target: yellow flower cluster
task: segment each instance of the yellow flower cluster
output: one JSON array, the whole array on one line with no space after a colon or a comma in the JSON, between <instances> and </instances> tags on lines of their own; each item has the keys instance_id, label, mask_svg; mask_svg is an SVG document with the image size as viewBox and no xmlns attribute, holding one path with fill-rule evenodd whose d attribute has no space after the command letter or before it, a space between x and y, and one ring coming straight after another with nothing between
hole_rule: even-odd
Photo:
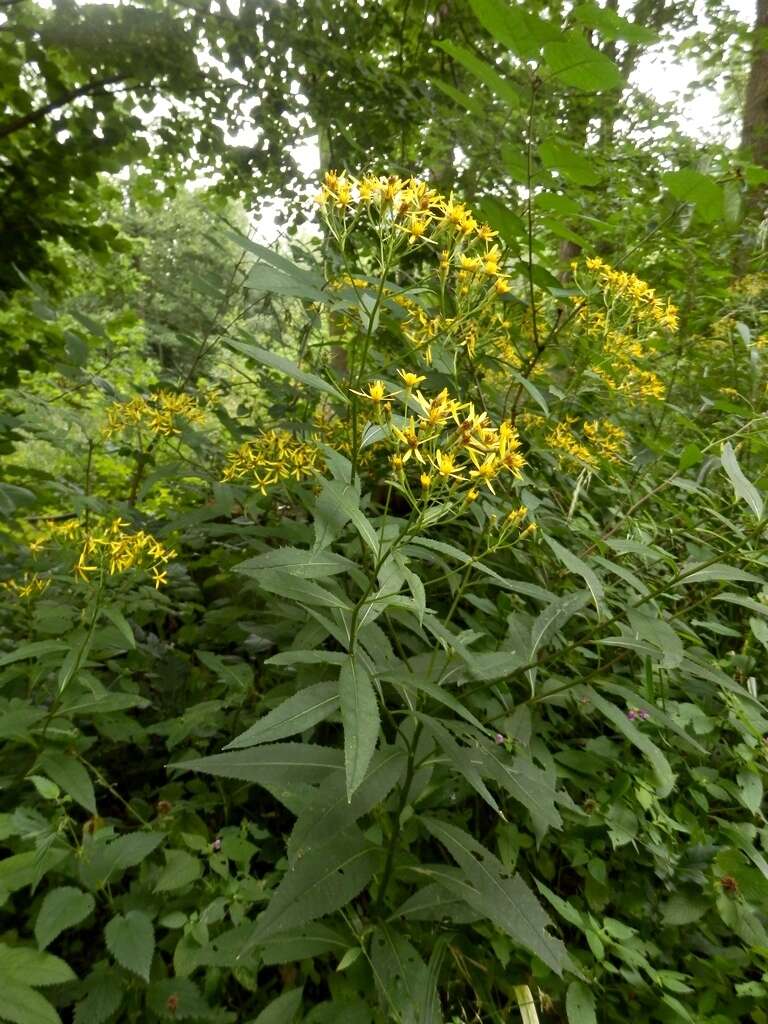
<instances>
[{"instance_id":1,"label":"yellow flower cluster","mask_svg":"<svg viewBox=\"0 0 768 1024\"><path fill-rule=\"evenodd\" d=\"M22 584L12 579L0 582L0 587L8 590L15 594L20 598L29 598L41 595L47 589L51 582L50 578L42 577L36 574L25 574L24 581Z\"/></svg>"},{"instance_id":2,"label":"yellow flower cluster","mask_svg":"<svg viewBox=\"0 0 768 1024\"><path fill-rule=\"evenodd\" d=\"M75 574L86 582L93 574L114 575L136 568L150 570L156 588L167 582L167 573L163 566L176 555L150 534L142 530L130 534L125 528L130 524L118 518L108 523L98 531L89 530L84 535L81 550L74 568Z\"/></svg>"},{"instance_id":3,"label":"yellow flower cluster","mask_svg":"<svg viewBox=\"0 0 768 1024\"><path fill-rule=\"evenodd\" d=\"M734 280L729 289L732 293L743 296L747 298L754 298L758 297L763 293L768 290L768 273L755 273L742 276Z\"/></svg>"},{"instance_id":4,"label":"yellow flower cluster","mask_svg":"<svg viewBox=\"0 0 768 1024\"><path fill-rule=\"evenodd\" d=\"M222 478L227 481L248 479L262 494L266 494L268 488L287 480L299 481L315 475L321 471L323 466L322 454L317 445L299 440L286 430L272 430L263 432L254 440L246 442L227 455L228 464Z\"/></svg>"},{"instance_id":5,"label":"yellow flower cluster","mask_svg":"<svg viewBox=\"0 0 768 1024\"><path fill-rule=\"evenodd\" d=\"M477 488L483 486L495 494L494 483L505 472L518 479L526 463L521 453L518 433L510 422L504 421L497 427L492 424L486 412L477 412L472 403L463 403L449 395L447 388L431 399L416 388L425 378L410 371L398 370L404 389L388 393L383 381L372 381L361 395L373 403L376 416L388 420L390 438L394 441L395 451L391 458L391 464L399 483L410 491L405 469L410 461L418 469L421 490L433 498L438 493L465 491L465 500L472 501L480 495ZM396 398L403 403L405 414L396 421L391 415L391 401Z\"/></svg>"},{"instance_id":6,"label":"yellow flower cluster","mask_svg":"<svg viewBox=\"0 0 768 1024\"><path fill-rule=\"evenodd\" d=\"M180 432L179 420L184 420L190 424L199 425L204 421L204 413L194 399L184 394L176 394L163 389L152 394L149 399L138 396L122 403L116 403L107 410L107 423L104 429L105 435L110 438L128 428L141 428L150 433L163 436L170 436Z\"/></svg>"},{"instance_id":7,"label":"yellow flower cluster","mask_svg":"<svg viewBox=\"0 0 768 1024\"><path fill-rule=\"evenodd\" d=\"M657 297L654 289L635 275L627 272L614 269L598 257L586 258L586 267L601 290L606 304L609 308L618 301L627 304L634 320L661 327L673 333L678 329L678 310L669 300L665 302Z\"/></svg>"},{"instance_id":8,"label":"yellow flower cluster","mask_svg":"<svg viewBox=\"0 0 768 1024\"><path fill-rule=\"evenodd\" d=\"M423 243L439 249L439 272L444 278L452 270L456 271L459 289L468 293L474 284L501 296L509 291L508 277L501 267L501 252L493 240L497 233L486 224L478 222L470 210L451 196L445 197L419 179L368 175L358 179L332 170L325 174L322 188L316 199L333 234L343 243L343 237L359 218L390 239L407 247Z\"/></svg>"},{"instance_id":9,"label":"yellow flower cluster","mask_svg":"<svg viewBox=\"0 0 768 1024\"><path fill-rule=\"evenodd\" d=\"M541 414L526 412L519 417L521 423L528 429L545 428L545 442L558 456L565 463L572 462L591 468L596 468L601 460L610 463L619 463L627 446L627 439L624 430L607 420L586 420L581 425L581 436L576 432L577 416L568 415L551 427Z\"/></svg>"}]
</instances>

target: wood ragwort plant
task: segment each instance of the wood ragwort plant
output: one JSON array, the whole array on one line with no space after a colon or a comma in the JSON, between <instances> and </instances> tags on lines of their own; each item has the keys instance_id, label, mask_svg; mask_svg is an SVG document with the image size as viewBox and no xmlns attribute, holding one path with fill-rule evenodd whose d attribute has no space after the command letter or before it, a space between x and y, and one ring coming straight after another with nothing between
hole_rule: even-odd
<instances>
[{"instance_id":1,"label":"wood ragwort plant","mask_svg":"<svg viewBox=\"0 0 768 1024\"><path fill-rule=\"evenodd\" d=\"M768 638L764 503L757 485L765 471L765 380L759 310L768 288L760 275L738 282L710 337L680 352L676 306L634 274L592 257L577 260L565 285L509 259L496 234L459 201L415 180L328 172L317 200L325 234L323 271L249 242L251 288L282 298L282 346L260 347L234 321L213 341L230 352L200 389L189 369L175 387L131 391L129 375L68 415L87 469L85 487L37 476L46 507L29 517L30 490L11 480L0 493L15 527L4 536L8 629L22 639L1 656L3 786L12 803L0 823L8 855L0 864L4 922L0 1019L54 1023L73 1004L76 1024L173 1019L351 1024L527 1020L766 1021L768 867L762 802L768 723L760 695ZM713 402L665 405L671 370L695 380L705 358ZM29 439L45 441L50 403L31 399L15 424Z\"/></svg>"}]
</instances>

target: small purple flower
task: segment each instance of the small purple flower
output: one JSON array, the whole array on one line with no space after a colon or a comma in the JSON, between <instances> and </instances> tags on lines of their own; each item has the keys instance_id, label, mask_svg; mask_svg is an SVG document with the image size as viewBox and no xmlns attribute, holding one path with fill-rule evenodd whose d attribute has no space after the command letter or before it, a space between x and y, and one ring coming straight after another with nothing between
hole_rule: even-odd
<instances>
[{"instance_id":1,"label":"small purple flower","mask_svg":"<svg viewBox=\"0 0 768 1024\"><path fill-rule=\"evenodd\" d=\"M646 720L650 717L650 713L645 709L633 707L627 711L627 716L629 720Z\"/></svg>"},{"instance_id":2,"label":"small purple flower","mask_svg":"<svg viewBox=\"0 0 768 1024\"><path fill-rule=\"evenodd\" d=\"M217 837L213 840L212 847L214 852L220 852L222 844L221 839Z\"/></svg>"},{"instance_id":3,"label":"small purple flower","mask_svg":"<svg viewBox=\"0 0 768 1024\"><path fill-rule=\"evenodd\" d=\"M497 732L494 738L494 742L498 745L503 745L505 742L505 738L502 734Z\"/></svg>"}]
</instances>

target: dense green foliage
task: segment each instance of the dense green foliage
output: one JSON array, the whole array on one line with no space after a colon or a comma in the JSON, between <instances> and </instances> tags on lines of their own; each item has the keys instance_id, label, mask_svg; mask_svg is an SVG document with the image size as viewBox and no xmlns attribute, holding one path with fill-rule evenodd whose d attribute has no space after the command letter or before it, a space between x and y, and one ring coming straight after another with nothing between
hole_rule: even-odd
<instances>
[{"instance_id":1,"label":"dense green foliage","mask_svg":"<svg viewBox=\"0 0 768 1024\"><path fill-rule=\"evenodd\" d=\"M424 1024L486 1022L768 1022L768 836L763 807L768 731L768 552L766 548L768 291L755 198L767 171L714 145L703 160L654 103L622 83L657 33L690 26L690 7L639 1L629 19L596 4L537 6L475 0L430 10L407 3L210 7L10 5L0 38L9 145L0 152L10 258L3 274L4 391L0 392L0 1016L16 1024L201 1021L259 1024ZM252 239L246 207L279 197L290 227L273 250ZM324 172L311 203L285 145L317 130ZM265 113L251 155L225 143L248 89ZM718 35L703 59L744 52L724 9L711 2ZM172 102L143 142L136 102L153 110L158 99ZM219 176L209 193L184 191L183 177L202 168Z\"/></svg>"}]
</instances>

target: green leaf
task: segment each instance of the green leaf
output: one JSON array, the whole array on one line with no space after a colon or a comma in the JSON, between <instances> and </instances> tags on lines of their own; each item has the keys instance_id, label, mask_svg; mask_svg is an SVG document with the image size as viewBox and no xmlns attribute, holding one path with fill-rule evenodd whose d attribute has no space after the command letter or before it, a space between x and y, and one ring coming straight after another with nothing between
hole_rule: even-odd
<instances>
[{"instance_id":1,"label":"green leaf","mask_svg":"<svg viewBox=\"0 0 768 1024\"><path fill-rule=\"evenodd\" d=\"M658 41L658 33L618 14L615 10L600 7L595 3L588 2L578 4L571 12L572 17L587 27L597 29L604 38L609 41L620 40L643 45L650 45Z\"/></svg>"},{"instance_id":2,"label":"green leaf","mask_svg":"<svg viewBox=\"0 0 768 1024\"><path fill-rule=\"evenodd\" d=\"M340 769L343 763L343 754L338 749L311 744L289 743L278 743L176 763L171 766L174 770L190 770L267 785L274 784L317 784L334 769Z\"/></svg>"},{"instance_id":3,"label":"green leaf","mask_svg":"<svg viewBox=\"0 0 768 1024\"><path fill-rule=\"evenodd\" d=\"M554 774L537 767L531 759L520 753L513 758L502 748L486 741L480 744L477 756L483 774L494 779L514 799L529 810L537 832L543 833L549 827L558 829L562 827L562 819L555 805L556 795Z\"/></svg>"},{"instance_id":4,"label":"green leaf","mask_svg":"<svg viewBox=\"0 0 768 1024\"><path fill-rule=\"evenodd\" d=\"M380 925L374 933L371 942L371 958L374 976L385 1006L387 1019L403 1024L443 1024L437 1008L434 980L430 979L428 969L415 949L404 937L385 925Z\"/></svg>"},{"instance_id":5,"label":"green leaf","mask_svg":"<svg viewBox=\"0 0 768 1024\"><path fill-rule=\"evenodd\" d=\"M301 370L294 362L284 357L249 343L240 342L230 338L225 338L225 343L230 347L259 363L277 371L315 390L332 396L337 400L342 397L335 387L315 374Z\"/></svg>"},{"instance_id":6,"label":"green leaf","mask_svg":"<svg viewBox=\"0 0 768 1024\"><path fill-rule=\"evenodd\" d=\"M471 0L471 6L476 16L485 29L500 43L525 61L536 59L544 43L566 39L564 34L554 23L527 11L524 6L511 7L503 0Z\"/></svg>"},{"instance_id":7,"label":"green leaf","mask_svg":"<svg viewBox=\"0 0 768 1024\"><path fill-rule=\"evenodd\" d=\"M748 504L757 519L762 520L764 513L764 502L758 490L746 477L742 471L730 442L726 442L722 447L721 460L722 465L731 482L737 496Z\"/></svg>"},{"instance_id":8,"label":"green leaf","mask_svg":"<svg viewBox=\"0 0 768 1024\"><path fill-rule=\"evenodd\" d=\"M452 825L434 818L422 816L421 820L433 836L444 845L462 869L473 890L462 889L462 897L516 942L536 955L560 976L566 970L579 973L569 956L562 942L548 934L547 929L552 922L534 895L519 875L512 875L495 856L467 833Z\"/></svg>"},{"instance_id":9,"label":"green leaf","mask_svg":"<svg viewBox=\"0 0 768 1024\"><path fill-rule=\"evenodd\" d=\"M545 540L556 556L570 571L579 575L583 578L592 596L598 616L602 617L605 611L603 604L605 597L603 585L593 570L580 558L564 547L551 537L546 536Z\"/></svg>"},{"instance_id":10,"label":"green leaf","mask_svg":"<svg viewBox=\"0 0 768 1024\"><path fill-rule=\"evenodd\" d=\"M350 655L341 669L339 680L339 693L342 721L344 729L344 748L347 794L349 800L365 777L379 737L380 724L377 698L370 675L358 656Z\"/></svg>"},{"instance_id":11,"label":"green leaf","mask_svg":"<svg viewBox=\"0 0 768 1024\"><path fill-rule=\"evenodd\" d=\"M250 938L245 945L244 952L289 929L296 928L345 906L358 895L371 879L378 860L378 849L370 845L357 830L350 829L333 837L330 841L298 860L294 868L287 871L275 891L266 909L257 920Z\"/></svg>"},{"instance_id":12,"label":"green leaf","mask_svg":"<svg viewBox=\"0 0 768 1024\"><path fill-rule=\"evenodd\" d=\"M721 582L732 581L763 583L763 578L724 563L717 562L712 564L705 564L699 569L694 566L685 567L685 574L680 581L681 584L688 584L700 582L715 581Z\"/></svg>"},{"instance_id":13,"label":"green leaf","mask_svg":"<svg viewBox=\"0 0 768 1024\"><path fill-rule=\"evenodd\" d=\"M447 40L442 40L437 43L450 57L459 63L479 79L500 99L512 108L517 108L520 104L520 96L515 86L509 81L505 79L489 64L457 44Z\"/></svg>"},{"instance_id":14,"label":"green leaf","mask_svg":"<svg viewBox=\"0 0 768 1024\"><path fill-rule=\"evenodd\" d=\"M512 211L505 203L493 196L485 196L480 200L479 207L480 212L492 229L498 232L504 241L514 248L517 240L525 236L526 232L525 224L520 216Z\"/></svg>"},{"instance_id":15,"label":"green leaf","mask_svg":"<svg viewBox=\"0 0 768 1024\"><path fill-rule=\"evenodd\" d=\"M538 146L538 155L547 169L558 171L567 179L579 185L593 186L600 182L600 176L595 169L595 162L566 143L556 139L547 139Z\"/></svg>"},{"instance_id":16,"label":"green leaf","mask_svg":"<svg viewBox=\"0 0 768 1024\"><path fill-rule=\"evenodd\" d=\"M587 92L593 92L620 89L624 86L624 79L615 63L605 55L593 47L583 38L575 34L570 34L566 41L546 43L543 49L546 64L554 76L565 85Z\"/></svg>"},{"instance_id":17,"label":"green leaf","mask_svg":"<svg viewBox=\"0 0 768 1024\"><path fill-rule=\"evenodd\" d=\"M566 1010L569 1024L597 1024L594 993L585 983L577 980L572 982L567 989L566 998Z\"/></svg>"},{"instance_id":18,"label":"green leaf","mask_svg":"<svg viewBox=\"0 0 768 1024\"><path fill-rule=\"evenodd\" d=\"M111 621L125 641L130 649L136 649L136 642L132 628L119 608L115 607L106 607L102 609L102 613Z\"/></svg>"},{"instance_id":19,"label":"green leaf","mask_svg":"<svg viewBox=\"0 0 768 1024\"><path fill-rule=\"evenodd\" d=\"M669 623L648 611L638 608L629 608L626 613L632 629L641 638L656 646L663 654L662 662L665 668L672 669L677 668L682 662L684 655L684 649L682 641L677 633Z\"/></svg>"},{"instance_id":20,"label":"green leaf","mask_svg":"<svg viewBox=\"0 0 768 1024\"><path fill-rule=\"evenodd\" d=\"M483 116L483 104L457 89L449 83L441 79L432 76L429 81L449 98L459 105L463 107L469 112L477 116Z\"/></svg>"},{"instance_id":21,"label":"green leaf","mask_svg":"<svg viewBox=\"0 0 768 1024\"><path fill-rule=\"evenodd\" d=\"M75 974L66 962L57 956L25 946L11 946L0 943L0 993L4 992L6 981L23 979L24 984L35 988L63 984L76 978ZM0 1001L0 1015L2 1015L2 1005Z\"/></svg>"},{"instance_id":22,"label":"green leaf","mask_svg":"<svg viewBox=\"0 0 768 1024\"><path fill-rule=\"evenodd\" d=\"M187 978L163 978L152 983L147 990L146 999L148 1008L163 1020L214 1019L211 1008L201 994L194 982ZM173 1000L172 1006L168 1003Z\"/></svg>"},{"instance_id":23,"label":"green leaf","mask_svg":"<svg viewBox=\"0 0 768 1024\"><path fill-rule=\"evenodd\" d=\"M50 653L61 653L70 649L70 645L61 641L45 640L20 645L15 651L0 656L0 668L17 661L40 657Z\"/></svg>"},{"instance_id":24,"label":"green leaf","mask_svg":"<svg viewBox=\"0 0 768 1024\"><path fill-rule=\"evenodd\" d=\"M580 590L555 599L549 606L542 611L533 624L531 632L531 641L529 661L533 660L537 652L544 643L588 603L591 597L590 591Z\"/></svg>"},{"instance_id":25,"label":"green leaf","mask_svg":"<svg viewBox=\"0 0 768 1024\"><path fill-rule=\"evenodd\" d=\"M711 177L691 169L667 172L661 175L661 181L667 187L674 198L681 202L694 204L701 218L707 222L713 222L721 216L723 208L723 198L722 187L715 181Z\"/></svg>"},{"instance_id":26,"label":"green leaf","mask_svg":"<svg viewBox=\"0 0 768 1024\"><path fill-rule=\"evenodd\" d=\"M282 570L274 569L262 569L256 577L259 588L269 593L273 593L299 604L316 605L346 609L351 609L351 605L348 599L332 591L327 583L324 587L311 580L305 579Z\"/></svg>"},{"instance_id":27,"label":"green leaf","mask_svg":"<svg viewBox=\"0 0 768 1024\"><path fill-rule=\"evenodd\" d=\"M36 941L40 950L45 949L61 932L80 923L93 911L95 904L93 896L71 886L66 886L51 890L46 894L37 916L34 929Z\"/></svg>"},{"instance_id":28,"label":"green leaf","mask_svg":"<svg viewBox=\"0 0 768 1024\"><path fill-rule=\"evenodd\" d=\"M84 999L75 1006L74 1024L102 1024L115 1013L121 1004L123 995L121 979L117 971L113 969L97 969L85 979L87 993Z\"/></svg>"},{"instance_id":29,"label":"green leaf","mask_svg":"<svg viewBox=\"0 0 768 1024\"><path fill-rule=\"evenodd\" d=\"M236 564L232 571L258 577L264 569L277 569L305 579L319 579L347 572L356 568L356 563L327 549L318 550L302 549L291 547L281 547Z\"/></svg>"},{"instance_id":30,"label":"green leaf","mask_svg":"<svg viewBox=\"0 0 768 1024\"><path fill-rule=\"evenodd\" d=\"M456 771L463 776L472 788L480 795L496 814L503 816L497 802L486 786L474 761L473 754L471 750L457 743L449 732L439 720L423 714L416 715L431 734Z\"/></svg>"},{"instance_id":31,"label":"green leaf","mask_svg":"<svg viewBox=\"0 0 768 1024\"><path fill-rule=\"evenodd\" d=\"M349 939L327 926L318 922L314 922L306 927L282 933L269 940L260 950L260 961L266 966L294 962L323 955L328 952L332 952L339 956L348 948Z\"/></svg>"},{"instance_id":32,"label":"green leaf","mask_svg":"<svg viewBox=\"0 0 768 1024\"><path fill-rule=\"evenodd\" d=\"M46 774L63 790L94 816L96 813L96 801L92 782L88 771L78 759L62 752L47 752L43 757L41 763Z\"/></svg>"},{"instance_id":33,"label":"green leaf","mask_svg":"<svg viewBox=\"0 0 768 1024\"><path fill-rule=\"evenodd\" d=\"M293 1024L302 1005L303 997L303 988L296 988L283 993L270 1003L250 1024Z\"/></svg>"},{"instance_id":34,"label":"green leaf","mask_svg":"<svg viewBox=\"0 0 768 1024\"><path fill-rule=\"evenodd\" d=\"M287 852L291 865L309 851L321 845L354 823L359 818L383 802L401 777L405 768L406 757L403 751L392 746L375 753L366 776L349 801L347 794L345 778L332 778L317 789L317 796L309 801L297 819L287 843Z\"/></svg>"},{"instance_id":35,"label":"green leaf","mask_svg":"<svg viewBox=\"0 0 768 1024\"><path fill-rule=\"evenodd\" d=\"M316 515L323 517L328 511L332 514L334 525L340 528L351 521L361 537L376 559L379 554L379 543L375 530L359 507L360 497L358 489L351 484L336 480L324 480L316 504ZM317 548L324 548L325 544L317 544Z\"/></svg>"},{"instance_id":36,"label":"green leaf","mask_svg":"<svg viewBox=\"0 0 768 1024\"><path fill-rule=\"evenodd\" d=\"M58 1013L47 1000L31 988L17 980L3 977L2 982L2 995L0 1001L0 1019L17 1024L61 1024L61 1019Z\"/></svg>"},{"instance_id":37,"label":"green leaf","mask_svg":"<svg viewBox=\"0 0 768 1024\"><path fill-rule=\"evenodd\" d=\"M336 711L339 705L339 688L337 683L325 682L308 687L286 700L229 743L224 750L243 748L276 741L300 733L326 719Z\"/></svg>"},{"instance_id":38,"label":"green leaf","mask_svg":"<svg viewBox=\"0 0 768 1024\"><path fill-rule=\"evenodd\" d=\"M658 782L658 793L660 797L668 796L674 787L676 777L666 757L657 745L631 721L623 711L611 702L606 700L592 688L588 688L589 699L594 707L621 733L646 756L652 767Z\"/></svg>"},{"instance_id":39,"label":"green leaf","mask_svg":"<svg viewBox=\"0 0 768 1024\"><path fill-rule=\"evenodd\" d=\"M105 927L105 936L107 947L119 964L148 982L154 952L155 941L153 925L149 917L141 911L131 910L125 914L114 917Z\"/></svg>"},{"instance_id":40,"label":"green leaf","mask_svg":"<svg viewBox=\"0 0 768 1024\"><path fill-rule=\"evenodd\" d=\"M155 884L154 892L166 892L188 887L202 875L202 865L199 858L183 850L165 850L166 865Z\"/></svg>"}]
</instances>

